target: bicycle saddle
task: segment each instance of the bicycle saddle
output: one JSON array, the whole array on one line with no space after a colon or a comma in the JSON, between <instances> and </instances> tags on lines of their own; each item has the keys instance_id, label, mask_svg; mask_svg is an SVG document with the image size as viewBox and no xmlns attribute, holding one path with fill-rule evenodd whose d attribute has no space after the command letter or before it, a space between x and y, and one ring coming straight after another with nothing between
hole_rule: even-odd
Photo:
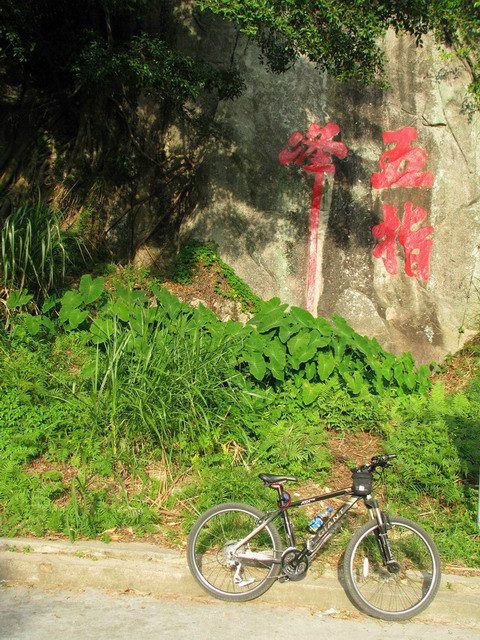
<instances>
[{"instance_id":1,"label":"bicycle saddle","mask_svg":"<svg viewBox=\"0 0 480 640\"><path fill-rule=\"evenodd\" d=\"M265 484L280 483L290 481L294 482L298 482L297 478L290 476L282 476L278 475L266 474L263 473L258 476Z\"/></svg>"}]
</instances>

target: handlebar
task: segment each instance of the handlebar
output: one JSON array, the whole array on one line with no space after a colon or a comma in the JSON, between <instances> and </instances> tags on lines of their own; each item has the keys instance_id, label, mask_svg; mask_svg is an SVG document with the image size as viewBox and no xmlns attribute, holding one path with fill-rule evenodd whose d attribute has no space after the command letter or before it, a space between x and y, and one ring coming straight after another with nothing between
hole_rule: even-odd
<instances>
[{"instance_id":1,"label":"handlebar","mask_svg":"<svg viewBox=\"0 0 480 640\"><path fill-rule=\"evenodd\" d=\"M384 468L388 466L389 462L398 456L395 454L387 454L379 456L372 456L370 464L362 465L351 470L354 472L365 471L374 472L378 467Z\"/></svg>"}]
</instances>

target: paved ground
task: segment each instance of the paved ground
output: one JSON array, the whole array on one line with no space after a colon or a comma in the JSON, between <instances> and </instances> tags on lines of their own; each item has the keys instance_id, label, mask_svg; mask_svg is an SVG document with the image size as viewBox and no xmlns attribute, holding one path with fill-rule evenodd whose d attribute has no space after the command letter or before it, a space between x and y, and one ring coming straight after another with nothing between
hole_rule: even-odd
<instances>
[{"instance_id":1,"label":"paved ground","mask_svg":"<svg viewBox=\"0 0 480 640\"><path fill-rule=\"evenodd\" d=\"M101 543L96 541L76 542L0 538L0 638L7 640L65 640L83 638L95 640L142 639L147 634L152 638L182 638L234 640L244 638L292 639L324 636L348 640L366 637L376 640L434 640L480 640L480 578L444 575L440 589L434 601L426 611L409 623L384 623L361 615L349 601L334 571L316 574L314 568L303 581L276 585L257 601L238 605L221 603L205 594L189 574L185 554L144 543ZM330 608L338 611L332 615L325 614Z\"/></svg>"},{"instance_id":2,"label":"paved ground","mask_svg":"<svg viewBox=\"0 0 480 640\"><path fill-rule=\"evenodd\" d=\"M182 597L158 597L127 594L111 594L94 590L70 591L38 587L6 586L0 588L0 639L7 640L76 640L83 638L90 640L133 640L147 638L167 640L242 640L304 640L308 638L334 638L338 640L354 640L362 638L373 640L480 640L480 630L468 625L414 622L402 623L389 623L373 620L359 614L349 617L325 614L313 609L256 603L228 604Z\"/></svg>"}]
</instances>

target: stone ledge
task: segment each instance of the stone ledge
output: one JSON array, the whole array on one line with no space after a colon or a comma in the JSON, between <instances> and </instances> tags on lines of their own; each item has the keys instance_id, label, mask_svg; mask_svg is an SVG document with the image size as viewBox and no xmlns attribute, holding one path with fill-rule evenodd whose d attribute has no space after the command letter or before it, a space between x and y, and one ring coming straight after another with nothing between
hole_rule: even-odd
<instances>
[{"instance_id":1,"label":"stone ledge","mask_svg":"<svg viewBox=\"0 0 480 640\"><path fill-rule=\"evenodd\" d=\"M119 591L133 591L155 595L178 595L209 598L190 575L184 553L144 543L105 543L94 541L71 542L21 538L0 538L0 582L19 582L37 586L72 588L89 588ZM314 607L322 610L332 608L353 613L358 613L347 597L337 577L315 576L310 574L304 580L295 583L275 584L260 600L265 603L292 606ZM461 622L468 624L480 624L480 578L451 575L445 575L436 598L427 610L416 619L427 621ZM7 551L15 546L16 551Z\"/></svg>"}]
</instances>

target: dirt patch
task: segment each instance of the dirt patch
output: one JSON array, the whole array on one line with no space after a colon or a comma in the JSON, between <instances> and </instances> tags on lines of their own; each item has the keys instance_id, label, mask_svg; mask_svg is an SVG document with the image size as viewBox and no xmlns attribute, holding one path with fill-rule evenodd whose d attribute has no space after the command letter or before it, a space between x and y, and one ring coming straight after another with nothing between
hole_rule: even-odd
<instances>
[{"instance_id":1,"label":"dirt patch","mask_svg":"<svg viewBox=\"0 0 480 640\"><path fill-rule=\"evenodd\" d=\"M202 300L206 306L212 310L220 304L225 301L225 297L216 290L218 284L217 281L221 276L213 269L209 269L199 264L191 284L182 284L167 280L161 284L171 292L178 297L181 301L190 303L196 300ZM222 290L227 291L227 286L225 282Z\"/></svg>"},{"instance_id":2,"label":"dirt patch","mask_svg":"<svg viewBox=\"0 0 480 640\"><path fill-rule=\"evenodd\" d=\"M443 382L447 393L462 391L469 385L474 378L480 376L480 333L471 340L457 353L447 358L438 373L434 375L433 380Z\"/></svg>"},{"instance_id":3,"label":"dirt patch","mask_svg":"<svg viewBox=\"0 0 480 640\"><path fill-rule=\"evenodd\" d=\"M197 267L192 283L187 285L167 280L161 284L171 293L178 297L180 301L188 303L196 307L202 304L214 312L223 321L230 319L245 323L252 315L242 310L240 304L230 297L231 293L231 288L226 281L223 275L214 267L208 268L201 264Z\"/></svg>"},{"instance_id":4,"label":"dirt patch","mask_svg":"<svg viewBox=\"0 0 480 640\"><path fill-rule=\"evenodd\" d=\"M368 432L348 433L342 433L334 431L327 431L328 447L333 456L334 461L332 467L331 478L328 485L334 490L352 485L351 484L351 467L358 466L368 463L373 456L381 454L382 450L380 446L380 436Z\"/></svg>"},{"instance_id":5,"label":"dirt patch","mask_svg":"<svg viewBox=\"0 0 480 640\"><path fill-rule=\"evenodd\" d=\"M24 468L25 471L30 474L43 475L46 473L56 473L60 475L61 479L64 484L70 484L72 479L78 475L78 469L67 463L61 463L57 462L55 463L48 461L44 455L41 456L30 461Z\"/></svg>"}]
</instances>

